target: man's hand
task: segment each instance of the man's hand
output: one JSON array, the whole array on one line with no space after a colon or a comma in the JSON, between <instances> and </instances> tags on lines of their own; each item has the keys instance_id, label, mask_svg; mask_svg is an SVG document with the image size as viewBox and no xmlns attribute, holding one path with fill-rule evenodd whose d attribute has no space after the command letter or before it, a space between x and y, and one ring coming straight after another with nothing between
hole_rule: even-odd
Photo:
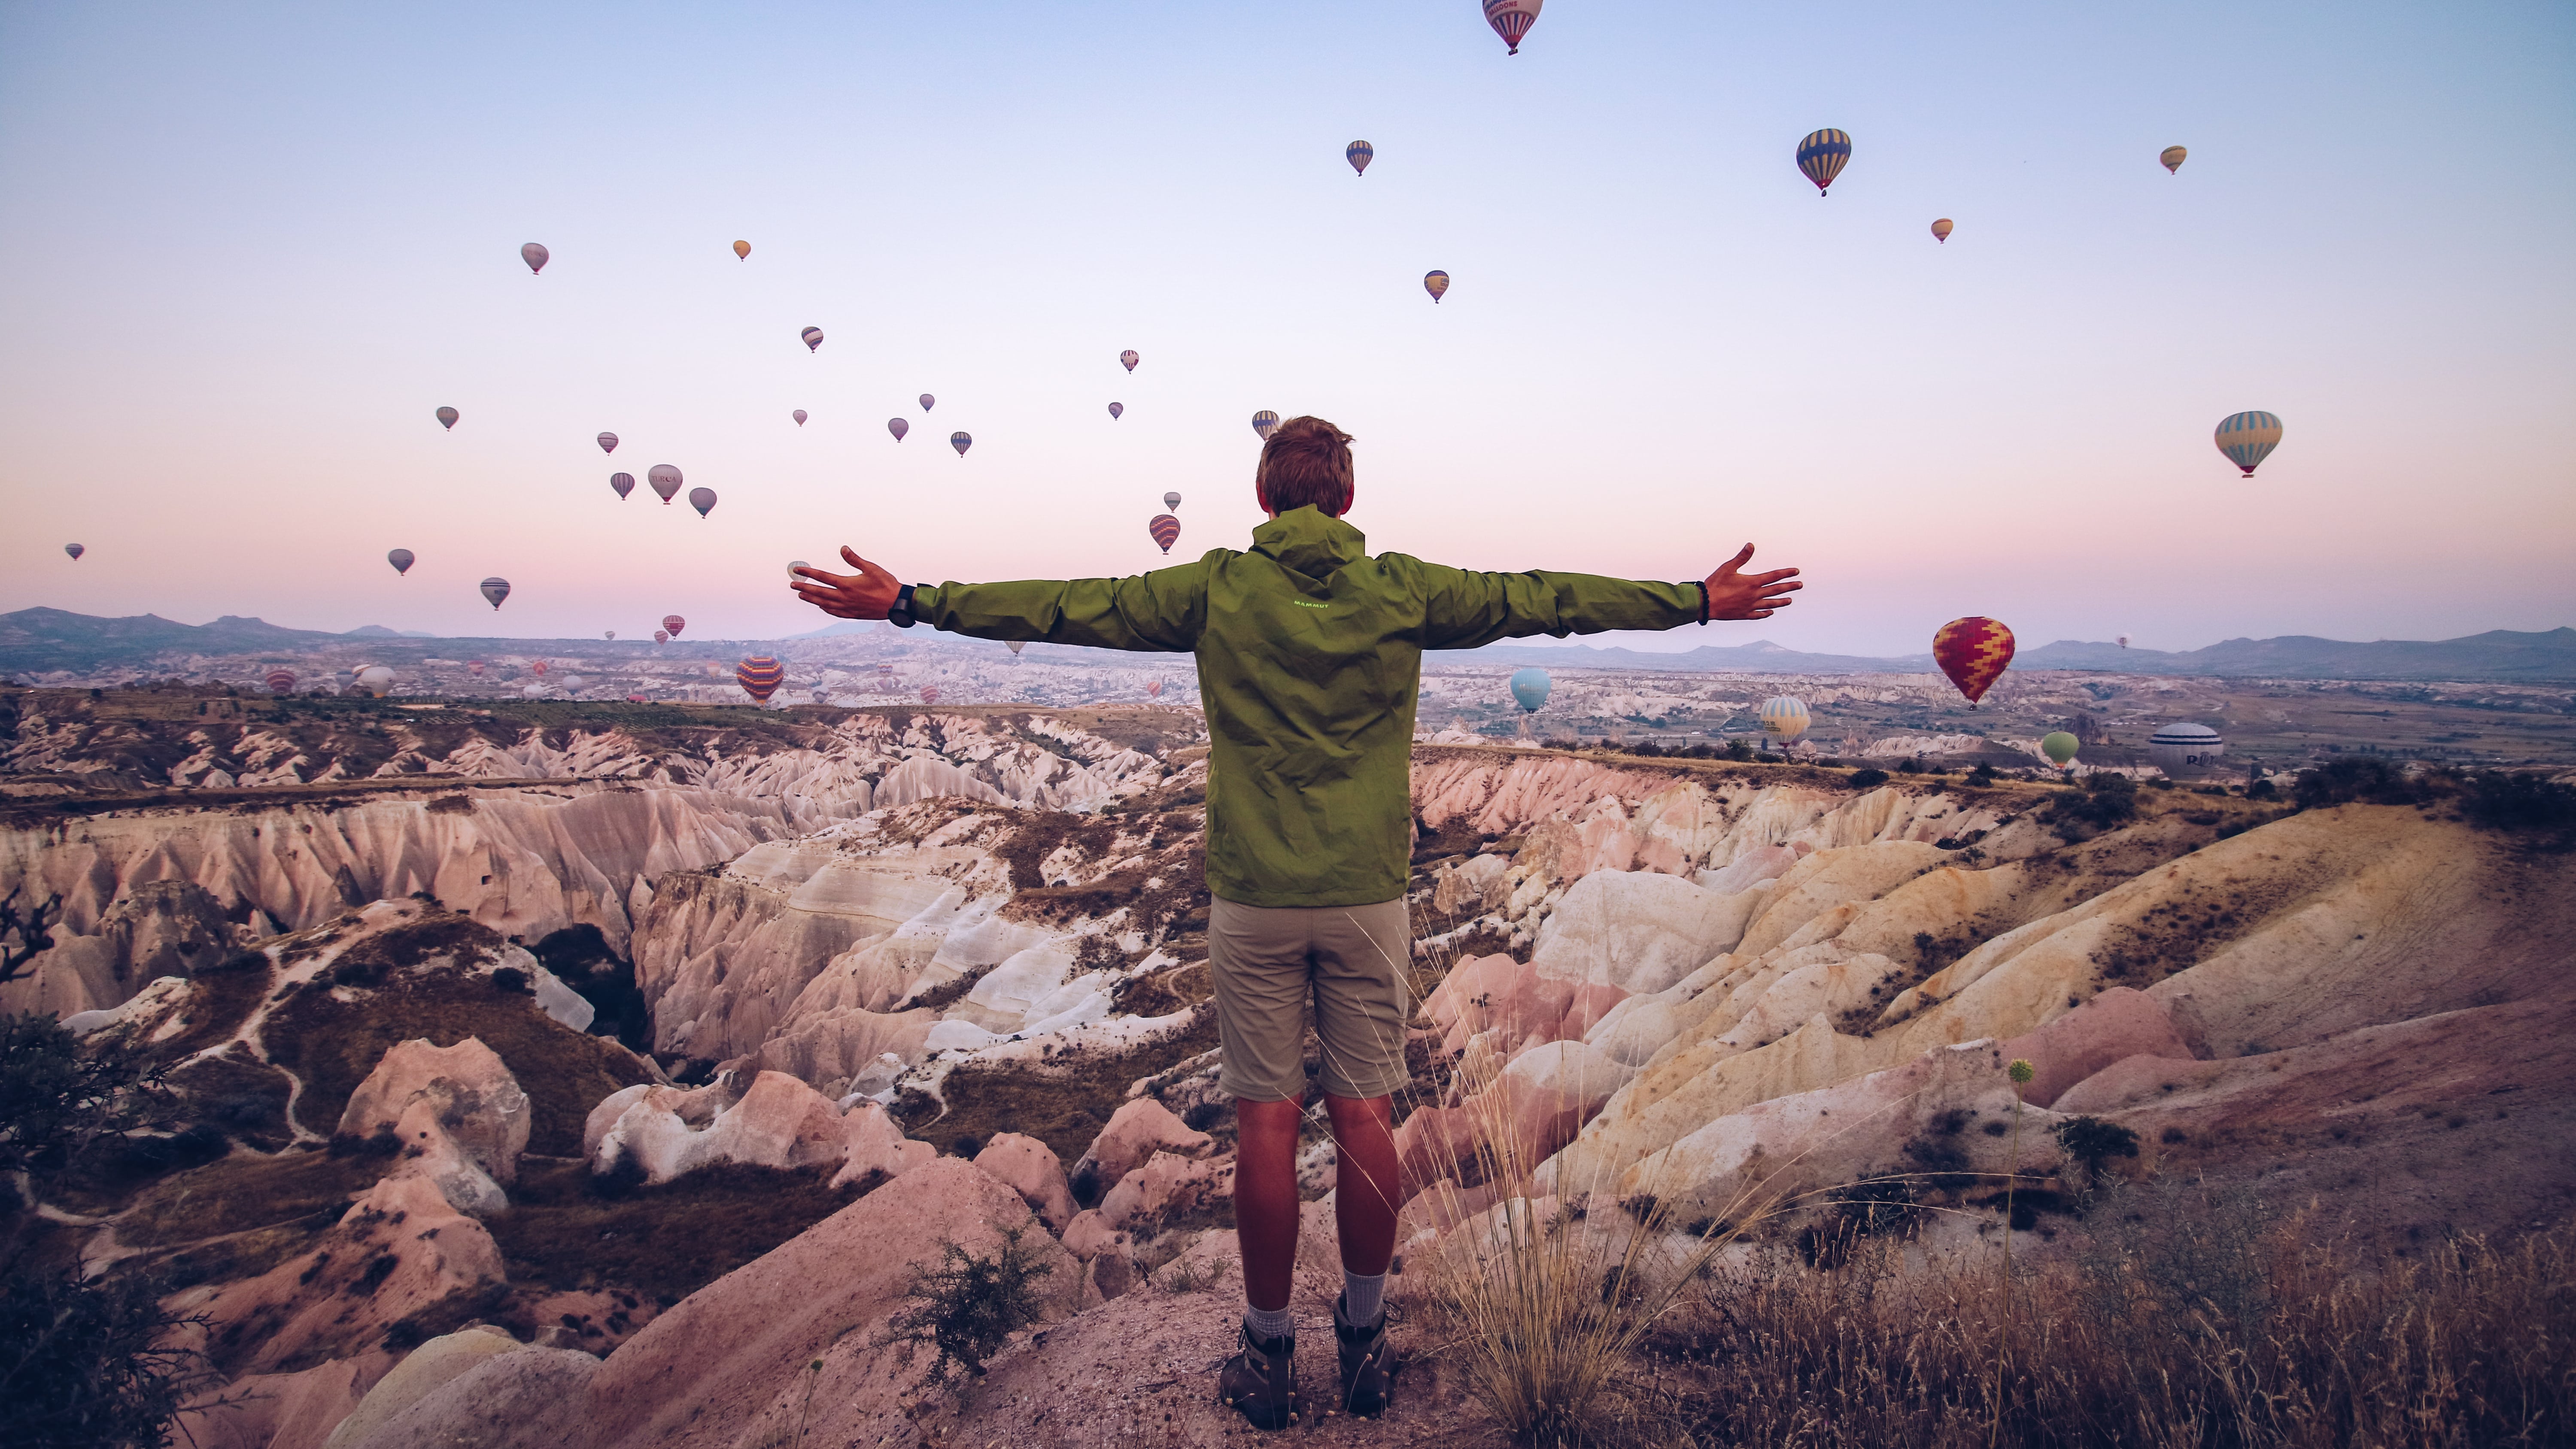
<instances>
[{"instance_id":1,"label":"man's hand","mask_svg":"<svg viewBox=\"0 0 2576 1449\"><path fill-rule=\"evenodd\" d=\"M900 584L894 575L843 546L840 556L860 572L845 577L808 566L795 569L792 587L799 597L837 618L864 620L884 620L899 597Z\"/></svg>"},{"instance_id":2,"label":"man's hand","mask_svg":"<svg viewBox=\"0 0 2576 1449\"><path fill-rule=\"evenodd\" d=\"M1745 576L1737 571L1754 556L1754 546L1748 542L1734 558L1704 579L1710 618L1728 620L1760 620L1795 602L1786 595L1804 587L1794 580L1800 570L1789 568Z\"/></svg>"}]
</instances>

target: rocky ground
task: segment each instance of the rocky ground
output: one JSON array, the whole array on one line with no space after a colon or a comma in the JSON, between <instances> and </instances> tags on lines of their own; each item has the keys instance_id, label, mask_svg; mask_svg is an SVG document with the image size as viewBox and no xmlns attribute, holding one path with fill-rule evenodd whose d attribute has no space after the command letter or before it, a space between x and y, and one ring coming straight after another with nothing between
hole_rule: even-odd
<instances>
[{"instance_id":1,"label":"rocky ground","mask_svg":"<svg viewBox=\"0 0 2576 1449\"><path fill-rule=\"evenodd\" d=\"M201 1445L711 1445L1216 1442L1241 1433L1210 1387L1240 1296L1230 1222L1231 1118L1215 1085L1200 862L1205 763L1172 715L914 712L787 738L676 739L611 729L497 739L477 726L435 758L463 779L329 797L70 793L21 799L0 853L0 883L61 893L66 924L31 993L96 1045L130 1042L167 1064L195 1129L94 1151L16 1223L23 1251L161 1279L235 1399L189 1419ZM1782 1276L1825 1273L1895 1205L1924 1261L2071 1251L2122 1190L2245 1194L2381 1254L2565 1223L2576 1205L2575 851L2448 790L2370 786L2305 807L2208 788L2097 792L1953 775L1856 784L1847 769L1424 745L1416 753L1412 1085L1398 1103L1407 1193L1395 1290L1410 1367L1388 1420L1311 1419L1318 1442L1492 1441L1443 1306L1517 1213L1647 1262L1688 1262L1706 1234L1737 1233L1724 1262ZM893 1341L908 1289L947 1247L1025 1267L1033 1315L969 1375ZM1311 1389L1329 1372L1331 1158L1317 1128L1302 1161L1311 1225L1298 1296ZM60 721L20 735L58 778L84 759Z\"/></svg>"}]
</instances>

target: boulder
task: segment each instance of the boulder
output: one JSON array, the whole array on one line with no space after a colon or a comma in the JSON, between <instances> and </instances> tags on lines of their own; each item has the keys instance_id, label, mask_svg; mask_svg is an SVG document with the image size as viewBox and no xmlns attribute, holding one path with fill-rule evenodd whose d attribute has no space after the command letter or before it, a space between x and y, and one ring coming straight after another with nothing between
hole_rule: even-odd
<instances>
[{"instance_id":1,"label":"boulder","mask_svg":"<svg viewBox=\"0 0 2576 1449\"><path fill-rule=\"evenodd\" d=\"M458 1150L496 1184L511 1183L529 1138L531 1118L528 1098L499 1056L477 1038L469 1037L443 1049L422 1038L394 1045L354 1091L336 1129L339 1137L364 1139L382 1131L396 1131L418 1105Z\"/></svg>"},{"instance_id":2,"label":"boulder","mask_svg":"<svg viewBox=\"0 0 2576 1449\"><path fill-rule=\"evenodd\" d=\"M690 1446L795 1442L801 1418L807 1445L874 1443L901 1422L892 1416L928 1367L926 1360L881 1348L877 1329L895 1315L918 1268L937 1264L947 1243L973 1255L990 1255L1013 1227L1040 1267L1036 1287L1043 1322L1063 1318L1079 1303L1082 1275L1072 1256L1039 1228L1019 1194L965 1160L943 1157L907 1175L904 1192L869 1194L759 1258L691 1294L624 1344L592 1375L582 1400L591 1449L674 1449Z\"/></svg>"},{"instance_id":3,"label":"boulder","mask_svg":"<svg viewBox=\"0 0 2576 1449\"><path fill-rule=\"evenodd\" d=\"M829 1185L838 1188L851 1183L878 1184L900 1177L939 1158L938 1150L928 1143L908 1139L884 1105L864 1099L851 1104L842 1119L846 1160Z\"/></svg>"},{"instance_id":4,"label":"boulder","mask_svg":"<svg viewBox=\"0 0 2576 1449\"><path fill-rule=\"evenodd\" d=\"M622 1159L633 1158L650 1182L664 1182L711 1163L732 1162L783 1168L842 1164L848 1156L847 1131L838 1107L810 1086L784 1073L762 1071L738 1100L718 1111L703 1128L687 1122L672 1105L657 1105L650 1090L635 1099L598 1138L591 1156L593 1171L606 1171Z\"/></svg>"},{"instance_id":5,"label":"boulder","mask_svg":"<svg viewBox=\"0 0 2576 1449\"><path fill-rule=\"evenodd\" d=\"M974 1160L976 1166L1016 1190L1051 1232L1061 1233L1077 1212L1061 1163L1053 1151L1038 1139L1015 1133L997 1133Z\"/></svg>"},{"instance_id":6,"label":"boulder","mask_svg":"<svg viewBox=\"0 0 2576 1449\"><path fill-rule=\"evenodd\" d=\"M392 1175L423 1178L435 1186L451 1207L484 1218L509 1206L506 1193L445 1129L440 1104L429 1099L417 1099L407 1108L393 1131L402 1144L401 1157Z\"/></svg>"},{"instance_id":7,"label":"boulder","mask_svg":"<svg viewBox=\"0 0 2576 1449\"><path fill-rule=\"evenodd\" d=\"M351 1449L377 1433L389 1420L434 1391L494 1357L528 1350L505 1330L484 1324L424 1341L374 1385L324 1441L323 1449Z\"/></svg>"},{"instance_id":8,"label":"boulder","mask_svg":"<svg viewBox=\"0 0 2576 1449\"><path fill-rule=\"evenodd\" d=\"M1204 1157L1214 1150L1214 1139L1189 1127L1158 1100L1148 1094L1126 1101L1115 1111L1075 1168L1077 1174L1088 1168L1099 1181L1113 1185L1158 1152L1185 1157Z\"/></svg>"},{"instance_id":9,"label":"boulder","mask_svg":"<svg viewBox=\"0 0 2576 1449\"><path fill-rule=\"evenodd\" d=\"M1139 1238L1152 1237L1170 1228L1214 1219L1232 1193L1234 1165L1232 1159L1196 1159L1158 1151L1145 1165L1127 1174L1104 1196L1097 1211L1101 1228Z\"/></svg>"},{"instance_id":10,"label":"boulder","mask_svg":"<svg viewBox=\"0 0 2576 1449\"><path fill-rule=\"evenodd\" d=\"M1651 872L1595 871L1576 881L1538 933L1531 963L1542 978L1609 985L1631 994L1655 992L1671 986L1715 956L1733 947L1744 929L1751 903L1741 896L1721 896L1674 876Z\"/></svg>"},{"instance_id":11,"label":"boulder","mask_svg":"<svg viewBox=\"0 0 2576 1449\"><path fill-rule=\"evenodd\" d=\"M476 1449L555 1449L584 1442L587 1385L601 1367L599 1359L578 1350L512 1345L516 1349L480 1358L382 1419L364 1437L334 1442L328 1449L421 1449L425 1446L466 1445Z\"/></svg>"},{"instance_id":12,"label":"boulder","mask_svg":"<svg viewBox=\"0 0 2576 1449\"><path fill-rule=\"evenodd\" d=\"M1527 1046L1582 1036L1628 995L1624 990L1609 984L1542 976L1535 963L1516 962L1506 954L1467 958L1451 970L1425 1001L1425 1009L1443 1034L1442 1048L1454 1054L1465 1050L1470 1039L1490 1034L1493 1050L1505 1057Z\"/></svg>"}]
</instances>

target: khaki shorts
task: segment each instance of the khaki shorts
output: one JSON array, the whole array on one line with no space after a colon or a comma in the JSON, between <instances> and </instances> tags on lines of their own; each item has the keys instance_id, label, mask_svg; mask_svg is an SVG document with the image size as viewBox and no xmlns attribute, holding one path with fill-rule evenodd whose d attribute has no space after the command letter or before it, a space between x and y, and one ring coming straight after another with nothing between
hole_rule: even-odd
<instances>
[{"instance_id":1,"label":"khaki shorts","mask_svg":"<svg viewBox=\"0 0 2576 1449\"><path fill-rule=\"evenodd\" d=\"M1363 1100L1392 1094L1409 1080L1404 1059L1405 1030L1413 1011L1406 969L1411 940L1405 900L1349 907L1264 908L1213 898L1207 937L1223 1053L1220 1086L1237 1099L1260 1102L1304 1099L1306 1088L1301 1051L1308 998L1314 1000L1323 1089L1330 1095Z\"/></svg>"}]
</instances>

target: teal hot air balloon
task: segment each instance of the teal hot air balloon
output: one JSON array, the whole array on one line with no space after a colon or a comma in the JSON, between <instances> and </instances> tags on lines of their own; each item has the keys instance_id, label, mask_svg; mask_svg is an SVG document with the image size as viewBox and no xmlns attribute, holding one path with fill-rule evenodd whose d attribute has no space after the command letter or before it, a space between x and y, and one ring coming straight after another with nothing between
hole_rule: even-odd
<instances>
[{"instance_id":1,"label":"teal hot air balloon","mask_svg":"<svg viewBox=\"0 0 2576 1449\"><path fill-rule=\"evenodd\" d=\"M1544 705L1552 690L1552 679L1546 669L1534 666L1520 669L1510 676L1509 690L1525 713L1535 713Z\"/></svg>"},{"instance_id":2,"label":"teal hot air balloon","mask_svg":"<svg viewBox=\"0 0 2576 1449\"><path fill-rule=\"evenodd\" d=\"M1802 140L1797 149L1796 158L1799 169L1818 187L1821 198L1849 160L1852 149L1851 137L1843 130L1828 128L1812 132Z\"/></svg>"},{"instance_id":3,"label":"teal hot air balloon","mask_svg":"<svg viewBox=\"0 0 2576 1449\"><path fill-rule=\"evenodd\" d=\"M2256 468L2280 443L2283 433L2282 421L2275 415L2261 411L2246 411L2229 416L2217 426L2214 441L2219 450L2242 471L2243 476L2251 478Z\"/></svg>"}]
</instances>

